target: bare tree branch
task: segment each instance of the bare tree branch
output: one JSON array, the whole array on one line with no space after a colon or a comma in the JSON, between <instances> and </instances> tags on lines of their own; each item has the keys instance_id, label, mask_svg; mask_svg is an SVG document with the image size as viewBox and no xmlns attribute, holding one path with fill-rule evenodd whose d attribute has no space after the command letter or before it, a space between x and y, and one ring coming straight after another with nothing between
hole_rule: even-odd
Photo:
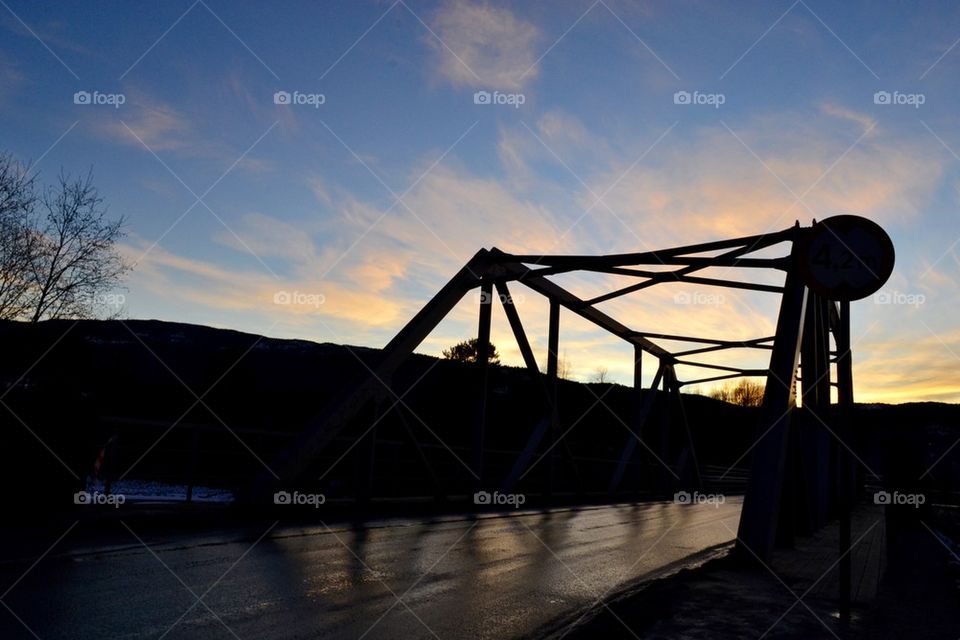
<instances>
[{"instance_id":1,"label":"bare tree branch","mask_svg":"<svg viewBox=\"0 0 960 640\"><path fill-rule=\"evenodd\" d=\"M35 179L29 175L29 167L18 162L11 154L0 153L0 319L18 319L35 321L54 318L86 318L119 313L116 305L103 304L109 299L106 293L118 284L129 268L116 250L116 241L123 236L124 218L110 219L89 172L84 178L73 179L61 173L57 184L46 189L37 198Z\"/></svg>"},{"instance_id":2,"label":"bare tree branch","mask_svg":"<svg viewBox=\"0 0 960 640\"><path fill-rule=\"evenodd\" d=\"M35 321L48 318L82 318L95 316L99 306L98 296L118 284L129 268L115 249L116 241L123 236L124 217L109 219L101 197L92 182L92 174L88 173L85 178L72 179L62 173L57 187L48 188L41 199L41 205L46 214L39 236L39 246L32 262L32 278L36 288L30 320Z\"/></svg>"},{"instance_id":3,"label":"bare tree branch","mask_svg":"<svg viewBox=\"0 0 960 640\"><path fill-rule=\"evenodd\" d=\"M34 181L29 175L29 167L18 162L9 154L0 154L0 319L12 319L24 315L30 306L29 301L31 260L37 244L37 235L32 228L34 206L35 202Z\"/></svg>"}]
</instances>

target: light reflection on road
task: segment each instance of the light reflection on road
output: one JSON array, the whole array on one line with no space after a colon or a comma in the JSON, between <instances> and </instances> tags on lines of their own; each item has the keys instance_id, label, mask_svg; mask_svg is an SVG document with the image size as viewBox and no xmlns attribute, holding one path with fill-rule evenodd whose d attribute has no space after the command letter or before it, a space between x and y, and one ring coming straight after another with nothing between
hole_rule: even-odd
<instances>
[{"instance_id":1,"label":"light reflection on road","mask_svg":"<svg viewBox=\"0 0 960 640\"><path fill-rule=\"evenodd\" d=\"M509 513L505 516L381 521L370 525L286 528L281 524L251 549L251 541L175 539L151 545L157 557L142 547L82 557L82 561L46 560L38 564L3 600L40 638L158 638L218 638L290 638L325 637L336 638L500 638L516 636L594 603L598 598L703 549L732 540L741 506L736 499L719 506L649 503ZM0 638L33 637L9 612L0 611ZM0 568L5 586L13 583L24 568Z\"/></svg>"}]
</instances>

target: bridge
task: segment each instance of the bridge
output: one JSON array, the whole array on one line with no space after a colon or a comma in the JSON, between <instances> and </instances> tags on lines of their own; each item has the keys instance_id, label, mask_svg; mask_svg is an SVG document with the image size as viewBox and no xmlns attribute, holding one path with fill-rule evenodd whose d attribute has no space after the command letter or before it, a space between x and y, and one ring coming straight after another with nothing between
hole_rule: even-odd
<instances>
[{"instance_id":1,"label":"bridge","mask_svg":"<svg viewBox=\"0 0 960 640\"><path fill-rule=\"evenodd\" d=\"M841 515L841 545L849 543L849 526L844 526L859 473L846 438L853 391L849 302L872 294L888 279L893 267L893 247L885 233L870 220L846 215L763 234L650 251L609 255L514 255L494 248L479 250L385 347L378 362L367 366L361 376L345 386L346 391L314 418L295 443L280 455L257 479L248 497L264 502L278 490L307 482L312 462L338 437L348 433L358 441L376 438L376 425L403 402L390 383L396 369L467 294L477 292L477 347L474 406L470 414L470 462L466 470L476 491L495 490L509 495L529 468L536 453L565 456L576 474L575 458L564 447L558 421L558 375L561 307L633 346L633 411L615 463L610 466L605 491L611 496L620 488L630 463L641 455L659 465L656 490L701 490L705 476L679 394L684 387L746 376L764 376L766 381L756 438L748 451L753 458L738 533L738 549L759 559L768 558L775 544L820 527L831 517ZM775 334L734 340L711 336L678 335L659 328L637 328L602 311L600 303L678 283L763 292L780 296ZM545 405L542 417L529 427L525 446L515 455L505 474L495 475L488 464L489 355L492 307L501 305L524 362ZM519 285L549 302L546 372L540 370L513 295ZM568 274L610 274L635 279L633 283L590 298L580 297L554 280ZM769 350L769 367L760 369L708 362L701 356L734 349ZM657 399L678 401L682 420L662 419L655 435L647 420ZM757 272L781 273L782 286L758 281ZM671 436L682 442L678 465L669 462ZM540 490L549 495L557 473L548 473ZM648 388L642 385L643 368L656 371ZM664 341L688 345L672 351L661 345ZM681 379L677 370L699 372ZM424 456L425 473L436 476ZM799 394L803 410L795 412ZM725 277L732 270L741 278Z\"/></svg>"}]
</instances>

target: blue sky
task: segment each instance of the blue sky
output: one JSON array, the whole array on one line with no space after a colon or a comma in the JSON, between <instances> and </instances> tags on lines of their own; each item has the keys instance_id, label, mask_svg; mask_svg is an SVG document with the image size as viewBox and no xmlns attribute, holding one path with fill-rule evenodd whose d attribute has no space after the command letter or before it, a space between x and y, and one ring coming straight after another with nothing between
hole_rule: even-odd
<instances>
[{"instance_id":1,"label":"blue sky","mask_svg":"<svg viewBox=\"0 0 960 640\"><path fill-rule=\"evenodd\" d=\"M397 2L249 3L216 1L40 3L5 0L0 8L0 147L33 164L43 179L91 168L111 211L130 219L122 250L136 266L127 283L125 315L202 323L277 336L380 346L482 245L529 253L623 252L758 233L845 212L868 216L887 228L898 250L897 268L882 294L854 304L855 381L861 400L960 399L960 329L957 325L960 221L960 124L957 120L960 10L954 3L778 2ZM612 301L602 308L637 328L741 338L772 334L777 301L773 296L690 288L704 304L678 305L673 289ZM603 365L616 380L630 380L631 350L566 314L561 347L578 379L588 379ZM475 331L475 310L467 299L420 348L433 354ZM527 291L520 310L539 354L545 350L546 306ZM494 338L507 362L520 362L503 316L495 316ZM564 282L578 292L600 292L620 283L612 278ZM762 366L764 354L730 354L735 361ZM499 97L506 104L475 104L479 90ZM277 91L300 97L304 104L275 104ZM86 92L104 104L75 104L75 93ZM295 293L292 304L275 304L277 292ZM677 104L677 91L702 104Z\"/></svg>"}]
</instances>

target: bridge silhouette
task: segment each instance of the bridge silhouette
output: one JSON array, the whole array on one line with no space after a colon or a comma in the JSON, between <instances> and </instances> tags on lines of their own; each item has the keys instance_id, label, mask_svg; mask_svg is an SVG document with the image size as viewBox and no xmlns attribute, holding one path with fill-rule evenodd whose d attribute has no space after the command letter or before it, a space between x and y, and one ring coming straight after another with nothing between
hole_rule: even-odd
<instances>
[{"instance_id":1,"label":"bridge silhouette","mask_svg":"<svg viewBox=\"0 0 960 640\"><path fill-rule=\"evenodd\" d=\"M766 383L755 439L746 453L753 456L738 534L738 548L743 554L766 560L777 542L789 541L794 534L816 530L837 514L841 517L841 546L849 544L849 512L859 469L847 443L853 391L849 301L867 296L881 286L892 270L893 248L883 231L867 220L853 216L836 216L806 228L796 224L780 231L658 250L610 255L517 255L491 248L479 250L385 347L380 356L306 427L296 442L269 465L275 473L260 473L248 497L265 503L276 490L308 481L310 465L335 439L348 433L367 438L385 415L402 403L389 382L396 369L468 293L475 290L478 314L475 401L470 410L470 471L474 489L511 493L539 450L564 452L558 417L558 381L561 307L633 346L633 414L605 489L612 496L622 483L629 463L642 454L660 463L657 489L701 489L704 478L688 421L660 420L660 434L651 439L647 422L657 398L674 398L683 409L680 391L687 386L747 376L764 376ZM781 296L775 333L739 340L636 329L598 309L599 304L613 299L676 283L764 292ZM501 304L525 364L546 404L544 415L530 427L525 446L516 453L507 473L494 478L487 466L490 331L493 305ZM549 302L547 371L540 371L511 290L521 285ZM634 278L637 282L591 298L581 298L550 278L573 273L609 274ZM735 349L769 350L769 367L761 369L707 362L699 356ZM678 432L683 440L680 466L667 463L669 438ZM754 275L737 280L702 273L718 266ZM758 282L758 272L784 273L782 286ZM644 389L641 372L646 365L655 367L651 385ZM677 367L705 372L697 377L680 379ZM776 258L756 255L775 246L785 251ZM685 348L670 351L657 342L687 343ZM841 559L841 573L849 591L849 569ZM549 494L555 473L548 473L543 490ZM803 410L795 412L799 381ZM836 389L836 403L831 404L831 390ZM370 404L379 407L370 418Z\"/></svg>"}]
</instances>

